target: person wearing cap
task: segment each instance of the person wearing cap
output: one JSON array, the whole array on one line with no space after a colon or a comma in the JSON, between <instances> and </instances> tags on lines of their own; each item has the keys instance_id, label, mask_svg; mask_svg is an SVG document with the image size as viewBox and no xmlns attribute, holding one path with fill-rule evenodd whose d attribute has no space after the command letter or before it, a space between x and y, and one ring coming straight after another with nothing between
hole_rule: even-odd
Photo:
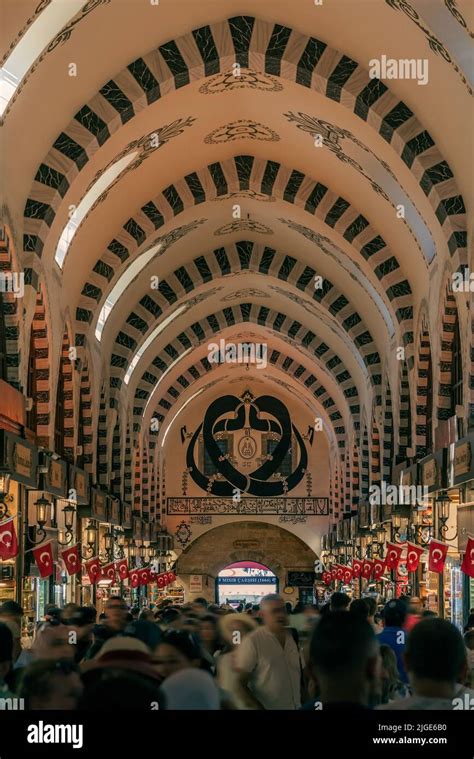
<instances>
[{"instance_id":1,"label":"person wearing cap","mask_svg":"<svg viewBox=\"0 0 474 759\"><path fill-rule=\"evenodd\" d=\"M408 678L404 664L403 655L405 648L407 633L404 627L407 615L407 605L402 599L392 599L385 605L383 613L383 621L384 629L377 637L380 645L384 644L390 646L396 655L398 672L403 683L408 683Z\"/></svg>"}]
</instances>

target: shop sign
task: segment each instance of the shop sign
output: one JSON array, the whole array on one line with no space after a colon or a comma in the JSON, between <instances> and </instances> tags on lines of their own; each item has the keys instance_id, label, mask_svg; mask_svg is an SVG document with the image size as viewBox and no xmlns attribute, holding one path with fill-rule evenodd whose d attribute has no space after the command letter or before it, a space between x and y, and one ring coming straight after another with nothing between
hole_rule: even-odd
<instances>
[{"instance_id":1,"label":"shop sign","mask_svg":"<svg viewBox=\"0 0 474 759\"><path fill-rule=\"evenodd\" d=\"M135 517L133 517L133 521L132 528L133 538L136 540L142 540L142 522L141 518Z\"/></svg>"},{"instance_id":2,"label":"shop sign","mask_svg":"<svg viewBox=\"0 0 474 759\"><path fill-rule=\"evenodd\" d=\"M455 448L454 455L454 476L456 478L469 473L471 469L472 455L471 443L467 441L459 443Z\"/></svg>"},{"instance_id":3,"label":"shop sign","mask_svg":"<svg viewBox=\"0 0 474 759\"><path fill-rule=\"evenodd\" d=\"M121 516L120 511L120 503L119 499L109 498L108 509L108 522L113 525L118 526L120 525Z\"/></svg>"},{"instance_id":4,"label":"shop sign","mask_svg":"<svg viewBox=\"0 0 474 759\"><path fill-rule=\"evenodd\" d=\"M106 494L100 491L94 490L92 492L92 507L91 514L92 518L103 522L107 522L107 498Z\"/></svg>"},{"instance_id":5,"label":"shop sign","mask_svg":"<svg viewBox=\"0 0 474 759\"><path fill-rule=\"evenodd\" d=\"M233 548L238 549L247 550L256 549L260 547L260 541L256 540L237 540L233 542Z\"/></svg>"},{"instance_id":6,"label":"shop sign","mask_svg":"<svg viewBox=\"0 0 474 759\"><path fill-rule=\"evenodd\" d=\"M445 448L438 451L434 454L427 457L420 462L421 483L423 488L426 489L425 494L435 492L445 487L447 471L447 449Z\"/></svg>"},{"instance_id":7,"label":"shop sign","mask_svg":"<svg viewBox=\"0 0 474 759\"><path fill-rule=\"evenodd\" d=\"M359 528L367 528L369 524L369 503L359 503Z\"/></svg>"},{"instance_id":8,"label":"shop sign","mask_svg":"<svg viewBox=\"0 0 474 759\"><path fill-rule=\"evenodd\" d=\"M203 589L203 579L202 575L190 575L189 587L190 593L202 593Z\"/></svg>"},{"instance_id":9,"label":"shop sign","mask_svg":"<svg viewBox=\"0 0 474 759\"><path fill-rule=\"evenodd\" d=\"M312 587L316 579L314 571L289 571L288 573L287 584L296 587Z\"/></svg>"},{"instance_id":10,"label":"shop sign","mask_svg":"<svg viewBox=\"0 0 474 759\"><path fill-rule=\"evenodd\" d=\"M432 487L436 485L438 481L438 468L436 460L433 458L422 466L422 484L428 487Z\"/></svg>"},{"instance_id":11,"label":"shop sign","mask_svg":"<svg viewBox=\"0 0 474 759\"><path fill-rule=\"evenodd\" d=\"M122 505L122 525L124 529L132 529L132 506L129 504L124 502Z\"/></svg>"},{"instance_id":12,"label":"shop sign","mask_svg":"<svg viewBox=\"0 0 474 759\"><path fill-rule=\"evenodd\" d=\"M9 472L14 480L33 488L37 488L38 482L37 472L38 456L37 449L26 441L5 430L0 430L0 468Z\"/></svg>"},{"instance_id":13,"label":"shop sign","mask_svg":"<svg viewBox=\"0 0 474 759\"><path fill-rule=\"evenodd\" d=\"M89 503L89 474L83 470L70 465L69 470L69 478L70 488L74 489L77 504L81 505L85 505Z\"/></svg>"},{"instance_id":14,"label":"shop sign","mask_svg":"<svg viewBox=\"0 0 474 759\"><path fill-rule=\"evenodd\" d=\"M67 483L67 462L58 459L54 459L45 453L42 458L44 463L48 468L47 472L44 476L44 487L45 491L53 495L63 498L68 498Z\"/></svg>"},{"instance_id":15,"label":"shop sign","mask_svg":"<svg viewBox=\"0 0 474 759\"><path fill-rule=\"evenodd\" d=\"M142 524L142 540L145 542L150 542L151 540L151 527L150 523L144 522Z\"/></svg>"}]
</instances>

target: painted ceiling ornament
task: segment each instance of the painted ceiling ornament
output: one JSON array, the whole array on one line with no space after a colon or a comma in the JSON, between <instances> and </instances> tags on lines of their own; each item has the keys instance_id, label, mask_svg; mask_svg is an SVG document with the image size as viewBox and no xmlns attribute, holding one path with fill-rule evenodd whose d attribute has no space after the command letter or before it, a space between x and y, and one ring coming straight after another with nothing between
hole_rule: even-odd
<instances>
[{"instance_id":1,"label":"painted ceiling ornament","mask_svg":"<svg viewBox=\"0 0 474 759\"><path fill-rule=\"evenodd\" d=\"M232 497L236 488L240 493L256 496L275 497L284 495L301 481L307 469L308 458L303 438L291 420L287 407L276 397L265 395L255 398L249 389L239 397L230 395L222 396L212 402L205 413L204 420L196 429L187 449L186 464L195 483L209 494L222 497ZM240 472L228 456L223 455L217 441L220 433L234 434L241 442L236 444L245 450L244 460L249 460L257 451L256 438L272 432L278 441L270 456L264 456L263 462L252 471ZM196 463L196 446L201 435L208 456L218 473L209 477L201 472ZM293 435L298 451L298 464L289 475L283 476L280 472L282 462L291 449Z\"/></svg>"},{"instance_id":2,"label":"painted ceiling ornament","mask_svg":"<svg viewBox=\"0 0 474 759\"><path fill-rule=\"evenodd\" d=\"M267 226L259 222L249 219L240 219L229 223L217 229L214 233L215 236L220 236L237 232L246 231L255 232L261 234L273 234L273 231Z\"/></svg>"},{"instance_id":3,"label":"painted ceiling ornament","mask_svg":"<svg viewBox=\"0 0 474 759\"><path fill-rule=\"evenodd\" d=\"M192 536L192 532L190 527L188 523L184 520L178 524L175 534L176 539L180 545L184 548L191 540Z\"/></svg>"},{"instance_id":4,"label":"painted ceiling ornament","mask_svg":"<svg viewBox=\"0 0 474 759\"><path fill-rule=\"evenodd\" d=\"M107 189L99 196L90 210L92 211L97 205L105 200L114 186L128 173L137 168L151 155L158 150L163 147L172 139L182 134L186 128L191 126L197 120L193 117L188 116L187 118L178 118L173 122L153 130L140 138L129 143L113 160L97 173L86 190L89 191L103 174L115 164L131 153L137 153L136 157L129 163L107 187Z\"/></svg>"},{"instance_id":5,"label":"painted ceiling ornament","mask_svg":"<svg viewBox=\"0 0 474 759\"><path fill-rule=\"evenodd\" d=\"M214 76L209 79L199 88L199 92L204 95L219 94L239 89L251 89L266 92L273 92L282 91L283 87L279 81L273 76L255 70L240 68L238 74L234 69Z\"/></svg>"},{"instance_id":6,"label":"painted ceiling ornament","mask_svg":"<svg viewBox=\"0 0 474 759\"><path fill-rule=\"evenodd\" d=\"M247 298L251 297L270 298L271 296L267 293L262 290L255 288L247 288L230 293L225 296L221 298L221 302L226 302L234 300L238 300L241 301Z\"/></svg>"},{"instance_id":7,"label":"painted ceiling ornament","mask_svg":"<svg viewBox=\"0 0 474 759\"><path fill-rule=\"evenodd\" d=\"M280 136L269 127L259 122L246 119L240 119L217 128L205 137L204 144L220 144L242 139L248 139L271 142L275 142L280 141Z\"/></svg>"},{"instance_id":8,"label":"painted ceiling ornament","mask_svg":"<svg viewBox=\"0 0 474 759\"><path fill-rule=\"evenodd\" d=\"M276 198L274 196L265 194L257 191L253 189L249 188L248 190L241 190L237 192L231 192L224 195L220 195L212 199L214 201L227 201L236 198L244 198L250 200L254 200L262 202L276 202Z\"/></svg>"}]
</instances>

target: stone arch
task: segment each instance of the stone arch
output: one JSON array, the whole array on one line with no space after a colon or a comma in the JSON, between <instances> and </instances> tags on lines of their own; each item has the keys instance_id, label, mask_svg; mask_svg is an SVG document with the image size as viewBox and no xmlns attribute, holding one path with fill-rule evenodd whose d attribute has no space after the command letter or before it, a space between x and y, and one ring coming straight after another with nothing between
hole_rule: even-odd
<instances>
[{"instance_id":1,"label":"stone arch","mask_svg":"<svg viewBox=\"0 0 474 759\"><path fill-rule=\"evenodd\" d=\"M394 322L398 325L407 353L412 352L414 303L412 289L406 274L395 254L381 235L352 204L309 176L302 175L295 184L292 180L293 174L301 174L282 164L248 155L238 155L221 162L194 170L193 175L202 188L198 197L190 196L188 177L180 179L143 205L120 229L97 261L83 286L76 314L76 332L82 345L86 345L88 325L92 323L99 305L115 282L116 274L125 272L126 266L140 254L160 242L162 255L175 242L208 220L202 217L156 237L157 231L184 211L206 201L221 199L230 192L254 192L272 199L277 198L291 205L296 205L321 222L332 239L290 219L279 218L280 222L307 239L324 252L338 247L341 262L347 255L333 240L335 230L357 253L352 262L359 268L359 262L371 266L378 281L377 289L390 304ZM325 279L321 291L314 290L314 270L300 265L297 287L312 293L314 299L332 303L334 298L357 333L361 316L351 312L351 307L330 281ZM186 287L179 282L184 272L187 281L205 282L213 266L205 265L204 271L198 260L196 268L189 262L189 268L174 278L171 272L167 278L166 291L174 302L177 297L186 293ZM274 268L275 250L256 245L253 265L258 265L258 271L265 274ZM154 298L143 301L151 305L151 312L154 317L170 304L159 290ZM221 271L217 276L223 276L230 268L227 258L216 251L217 264ZM249 254L238 252L245 264L236 257L232 264L237 268L249 268ZM147 323L151 315L141 305L137 315ZM286 260L282 268L291 282L291 268ZM216 166L223 183L216 185L215 177ZM341 215L337 210L342 202L346 211ZM338 221L332 222L332 211L326 209L329 204ZM177 199L171 206L170 196Z\"/></svg>"},{"instance_id":2,"label":"stone arch","mask_svg":"<svg viewBox=\"0 0 474 759\"><path fill-rule=\"evenodd\" d=\"M382 470L382 478L389 483L391 472L394 455L394 439L393 416L392 397L390 381L386 375L385 386L385 391L383 395L383 433Z\"/></svg>"},{"instance_id":3,"label":"stone arch","mask_svg":"<svg viewBox=\"0 0 474 759\"><path fill-rule=\"evenodd\" d=\"M5 224L0 229L0 275L3 285L0 289L0 309L2 313L2 324L5 329L4 337L5 349L4 359L6 371L5 380L17 390L21 390L21 322L19 317L21 297L17 297L24 288L23 274L17 268L12 238L8 228Z\"/></svg>"},{"instance_id":4,"label":"stone arch","mask_svg":"<svg viewBox=\"0 0 474 759\"><path fill-rule=\"evenodd\" d=\"M242 520L237 522L231 522L211 528L192 541L178 557L176 572L180 578L194 574L210 575L215 578L220 570L230 563L245 560L256 561L265 565L279 578L281 588L285 586L287 570L313 571L317 555L304 541L293 533L277 525L264 522ZM245 548L245 541L249 541L249 547Z\"/></svg>"},{"instance_id":5,"label":"stone arch","mask_svg":"<svg viewBox=\"0 0 474 759\"><path fill-rule=\"evenodd\" d=\"M24 250L41 256L43 244L61 201L74 179L94 154L111 136L143 110L143 103L151 104L163 96L193 82L230 69L235 62L247 70L250 63L259 70L309 88L351 110L385 140L413 173L433 208L445 236L451 256L464 257L467 243L466 209L452 172L432 138L405 103L401 101L379 80L370 78L368 71L356 62L318 39L308 37L293 29L249 16L237 16L193 31L162 45L132 62L101 88L88 103L83 105L57 139L38 169L24 209L25 223ZM445 181L437 181L441 172Z\"/></svg>"},{"instance_id":6,"label":"stone arch","mask_svg":"<svg viewBox=\"0 0 474 759\"><path fill-rule=\"evenodd\" d=\"M32 335L30 344L33 354L30 359L35 377L35 396L32 402L36 404L36 428L37 444L47 449L51 448L52 434L52 419L50 373L50 364L51 360L50 349L50 340L49 317L47 311L47 302L41 282L36 294L36 303L31 327Z\"/></svg>"},{"instance_id":7,"label":"stone arch","mask_svg":"<svg viewBox=\"0 0 474 759\"><path fill-rule=\"evenodd\" d=\"M416 456L421 459L430 452L433 442L434 405L433 392L433 368L431 344L428 321L427 317L423 316L420 325L420 329L417 343L416 362L416 392L415 435Z\"/></svg>"},{"instance_id":8,"label":"stone arch","mask_svg":"<svg viewBox=\"0 0 474 759\"><path fill-rule=\"evenodd\" d=\"M92 400L91 383L89 367L86 360L81 372L79 407L79 422L78 426L79 432L79 437L78 444L82 446L83 451L79 462L90 475L93 471L93 431L92 408Z\"/></svg>"},{"instance_id":9,"label":"stone arch","mask_svg":"<svg viewBox=\"0 0 474 759\"><path fill-rule=\"evenodd\" d=\"M54 425L55 429L55 434L59 433L62 439L62 444L64 457L72 464L75 460L75 434L76 434L74 394L74 382L73 363L74 359L70 352L72 344L69 330L67 324L63 333L59 364L58 377L55 389L56 404ZM59 411L61 411L61 430L57 427L58 421L56 417ZM61 409L58 405L58 400L61 404Z\"/></svg>"},{"instance_id":10,"label":"stone arch","mask_svg":"<svg viewBox=\"0 0 474 759\"><path fill-rule=\"evenodd\" d=\"M406 359L400 360L399 384L399 403L398 444L397 463L403 463L407 458L407 450L412 448L412 424L411 403L409 375Z\"/></svg>"},{"instance_id":11,"label":"stone arch","mask_svg":"<svg viewBox=\"0 0 474 759\"><path fill-rule=\"evenodd\" d=\"M452 391L454 379L454 348L458 340L461 344L460 356L463 357L462 342L458 309L452 287L452 278L448 276L440 302L441 309L438 323L440 327L440 356L438 372L438 394L436 411L438 420L443 421L452 416ZM463 405L464 397L464 382L462 386L463 397L458 405ZM465 381L464 368L462 364L463 377Z\"/></svg>"}]
</instances>

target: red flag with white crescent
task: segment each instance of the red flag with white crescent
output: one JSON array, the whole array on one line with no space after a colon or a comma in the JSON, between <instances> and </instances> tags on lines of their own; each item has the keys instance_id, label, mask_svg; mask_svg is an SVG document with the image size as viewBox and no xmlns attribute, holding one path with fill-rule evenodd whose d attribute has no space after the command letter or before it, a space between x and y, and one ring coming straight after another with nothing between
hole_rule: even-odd
<instances>
[{"instance_id":1,"label":"red flag with white crescent","mask_svg":"<svg viewBox=\"0 0 474 759\"><path fill-rule=\"evenodd\" d=\"M331 572L327 571L326 571L322 573L322 579L324 583L328 586L331 585L332 581L332 579Z\"/></svg>"},{"instance_id":2,"label":"red flag with white crescent","mask_svg":"<svg viewBox=\"0 0 474 759\"><path fill-rule=\"evenodd\" d=\"M343 580L345 584L349 584L352 581L353 577L353 572L351 568L352 567L344 567L343 574Z\"/></svg>"},{"instance_id":3,"label":"red flag with white crescent","mask_svg":"<svg viewBox=\"0 0 474 759\"><path fill-rule=\"evenodd\" d=\"M86 561L84 566L87 573L89 577L90 583L93 585L97 583L100 578L101 574L101 570L99 557L97 556Z\"/></svg>"},{"instance_id":4,"label":"red flag with white crescent","mask_svg":"<svg viewBox=\"0 0 474 759\"><path fill-rule=\"evenodd\" d=\"M330 573L333 581L337 579L337 565L331 565Z\"/></svg>"},{"instance_id":5,"label":"red flag with white crescent","mask_svg":"<svg viewBox=\"0 0 474 759\"><path fill-rule=\"evenodd\" d=\"M33 555L39 571L41 578L46 578L53 574L54 564L53 564L52 541L41 544L31 551Z\"/></svg>"},{"instance_id":6,"label":"red flag with white crescent","mask_svg":"<svg viewBox=\"0 0 474 759\"><path fill-rule=\"evenodd\" d=\"M133 569L129 571L129 577L130 585L132 588L136 588L140 585L139 571L138 569Z\"/></svg>"},{"instance_id":7,"label":"red flag with white crescent","mask_svg":"<svg viewBox=\"0 0 474 759\"><path fill-rule=\"evenodd\" d=\"M140 586L147 585L150 581L150 571L148 567L144 568L142 568L138 570L139 578L139 582Z\"/></svg>"},{"instance_id":8,"label":"red flag with white crescent","mask_svg":"<svg viewBox=\"0 0 474 759\"><path fill-rule=\"evenodd\" d=\"M361 576L363 567L363 561L358 559L353 559L352 563L352 567L353 573L354 578L358 578Z\"/></svg>"},{"instance_id":9,"label":"red flag with white crescent","mask_svg":"<svg viewBox=\"0 0 474 759\"><path fill-rule=\"evenodd\" d=\"M444 568L445 562L449 547L448 544L444 543L432 538L429 545L429 570L441 574Z\"/></svg>"},{"instance_id":10,"label":"red flag with white crescent","mask_svg":"<svg viewBox=\"0 0 474 759\"><path fill-rule=\"evenodd\" d=\"M424 548L412 543L407 541L407 551L406 566L408 572L416 572L419 565L420 559L424 552Z\"/></svg>"},{"instance_id":11,"label":"red flag with white crescent","mask_svg":"<svg viewBox=\"0 0 474 759\"><path fill-rule=\"evenodd\" d=\"M345 567L342 565L338 564L337 567L337 574L336 576L338 580L343 580L344 575L344 571Z\"/></svg>"},{"instance_id":12,"label":"red flag with white crescent","mask_svg":"<svg viewBox=\"0 0 474 759\"><path fill-rule=\"evenodd\" d=\"M169 571L168 573L169 583L171 584L176 580L176 576L174 572L173 571Z\"/></svg>"},{"instance_id":13,"label":"red flag with white crescent","mask_svg":"<svg viewBox=\"0 0 474 759\"><path fill-rule=\"evenodd\" d=\"M403 544L396 544L388 542L387 545L387 551L385 559L387 568L392 570L396 570L401 559L401 555L404 547Z\"/></svg>"},{"instance_id":14,"label":"red flag with white crescent","mask_svg":"<svg viewBox=\"0 0 474 759\"><path fill-rule=\"evenodd\" d=\"M16 557L19 549L17 536L13 517L0 523L0 559L4 561Z\"/></svg>"},{"instance_id":15,"label":"red flag with white crescent","mask_svg":"<svg viewBox=\"0 0 474 759\"><path fill-rule=\"evenodd\" d=\"M469 535L468 539L461 568L462 572L469 576L469 577L474 578L474 538Z\"/></svg>"},{"instance_id":16,"label":"red flag with white crescent","mask_svg":"<svg viewBox=\"0 0 474 759\"><path fill-rule=\"evenodd\" d=\"M101 580L111 580L113 584L115 580L115 565L113 561L101 567Z\"/></svg>"},{"instance_id":17,"label":"red flag with white crescent","mask_svg":"<svg viewBox=\"0 0 474 759\"><path fill-rule=\"evenodd\" d=\"M66 569L67 573L71 576L80 572L82 568L81 559L79 551L79 543L60 552L61 557L64 562Z\"/></svg>"},{"instance_id":18,"label":"red flag with white crescent","mask_svg":"<svg viewBox=\"0 0 474 759\"><path fill-rule=\"evenodd\" d=\"M378 558L373 561L373 576L375 580L379 580L383 575L385 571L386 565L385 559Z\"/></svg>"},{"instance_id":19,"label":"red flag with white crescent","mask_svg":"<svg viewBox=\"0 0 474 759\"><path fill-rule=\"evenodd\" d=\"M366 558L363 561L362 576L366 579L370 579L372 575L374 567L373 566L373 562Z\"/></svg>"},{"instance_id":20,"label":"red flag with white crescent","mask_svg":"<svg viewBox=\"0 0 474 759\"><path fill-rule=\"evenodd\" d=\"M128 578L129 573L128 568L128 562L125 558L115 562L115 568L119 575L120 580L122 581Z\"/></svg>"},{"instance_id":21,"label":"red flag with white crescent","mask_svg":"<svg viewBox=\"0 0 474 759\"><path fill-rule=\"evenodd\" d=\"M159 574L156 579L158 587L158 588L163 589L165 586L165 579L164 574Z\"/></svg>"}]
</instances>

